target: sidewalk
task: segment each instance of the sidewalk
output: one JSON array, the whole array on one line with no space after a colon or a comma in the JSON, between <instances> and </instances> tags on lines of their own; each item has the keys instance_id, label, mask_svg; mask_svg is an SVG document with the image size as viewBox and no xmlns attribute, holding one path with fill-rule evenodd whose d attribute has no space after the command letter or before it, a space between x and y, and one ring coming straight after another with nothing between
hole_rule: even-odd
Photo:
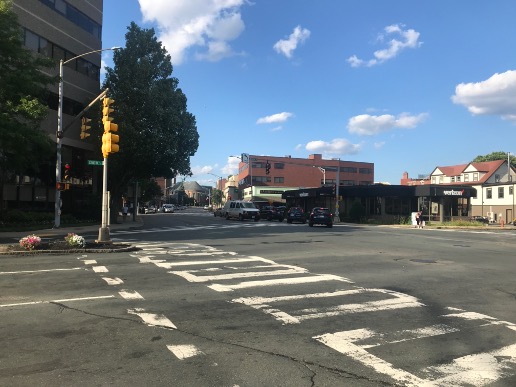
<instances>
[{"instance_id":1,"label":"sidewalk","mask_svg":"<svg viewBox=\"0 0 516 387\"><path fill-rule=\"evenodd\" d=\"M11 243L20 239L28 235L34 234L42 238L53 238L60 239L65 237L69 233L74 233L78 235L89 234L94 233L98 234L101 224L101 223L92 225L73 227L63 227L55 229L46 229L26 231L0 232L0 242L7 243ZM143 219L139 216L136 217L136 221L133 221L132 216L126 219L125 223L120 215L118 222L109 226L110 231L124 230L143 227Z\"/></svg>"}]
</instances>

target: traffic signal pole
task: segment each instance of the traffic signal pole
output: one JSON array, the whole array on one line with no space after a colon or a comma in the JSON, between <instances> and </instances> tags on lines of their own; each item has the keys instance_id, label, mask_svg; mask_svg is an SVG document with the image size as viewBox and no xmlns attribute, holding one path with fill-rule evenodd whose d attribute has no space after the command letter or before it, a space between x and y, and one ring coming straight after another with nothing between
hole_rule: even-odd
<instances>
[{"instance_id":1,"label":"traffic signal pole","mask_svg":"<svg viewBox=\"0 0 516 387\"><path fill-rule=\"evenodd\" d=\"M96 241L98 243L111 243L110 236L110 232L108 223L109 215L109 204L107 188L108 157L104 157L103 166L103 181L102 204L102 223L99 229L99 235Z\"/></svg>"}]
</instances>

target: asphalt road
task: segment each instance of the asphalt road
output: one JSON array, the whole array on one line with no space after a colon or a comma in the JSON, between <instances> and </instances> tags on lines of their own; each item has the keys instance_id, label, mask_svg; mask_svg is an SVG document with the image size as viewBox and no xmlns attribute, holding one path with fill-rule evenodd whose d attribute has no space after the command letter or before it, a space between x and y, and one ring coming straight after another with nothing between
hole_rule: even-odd
<instances>
[{"instance_id":1,"label":"asphalt road","mask_svg":"<svg viewBox=\"0 0 516 387\"><path fill-rule=\"evenodd\" d=\"M194 209L170 214L145 214L143 229L113 231L110 238L140 246L141 251L110 254L15 256L0 256L0 385L19 386L39 385L194 386L516 386L516 292L513 231L480 230L470 231L339 225L330 228L274 222L228 221Z\"/></svg>"}]
</instances>

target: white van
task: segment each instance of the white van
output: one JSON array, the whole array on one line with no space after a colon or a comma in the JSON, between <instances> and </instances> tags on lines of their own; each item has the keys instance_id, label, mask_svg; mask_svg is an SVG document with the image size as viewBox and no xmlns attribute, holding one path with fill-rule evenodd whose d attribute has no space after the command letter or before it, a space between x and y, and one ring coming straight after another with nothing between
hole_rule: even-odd
<instances>
[{"instance_id":1,"label":"white van","mask_svg":"<svg viewBox=\"0 0 516 387\"><path fill-rule=\"evenodd\" d=\"M254 221L258 221L260 219L260 215L259 211L256 207L253 202L244 201L238 200L231 200L226 202L223 210L224 215L226 219L234 218L238 218L239 220L250 219L254 219Z\"/></svg>"}]
</instances>

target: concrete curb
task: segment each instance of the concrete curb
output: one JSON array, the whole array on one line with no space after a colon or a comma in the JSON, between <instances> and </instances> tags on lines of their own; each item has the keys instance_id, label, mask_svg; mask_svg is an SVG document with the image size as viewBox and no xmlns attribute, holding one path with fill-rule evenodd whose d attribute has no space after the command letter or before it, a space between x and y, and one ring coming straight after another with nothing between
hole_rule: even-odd
<instances>
[{"instance_id":1,"label":"concrete curb","mask_svg":"<svg viewBox=\"0 0 516 387\"><path fill-rule=\"evenodd\" d=\"M4 251L0 251L0 256L13 255L39 255L43 254L58 255L70 254L89 253L114 253L136 251L141 250L135 246L129 245L124 246L116 248L109 249L111 248L96 249L86 248L81 248L61 250L22 250ZM6 245L2 246L5 250Z\"/></svg>"}]
</instances>

